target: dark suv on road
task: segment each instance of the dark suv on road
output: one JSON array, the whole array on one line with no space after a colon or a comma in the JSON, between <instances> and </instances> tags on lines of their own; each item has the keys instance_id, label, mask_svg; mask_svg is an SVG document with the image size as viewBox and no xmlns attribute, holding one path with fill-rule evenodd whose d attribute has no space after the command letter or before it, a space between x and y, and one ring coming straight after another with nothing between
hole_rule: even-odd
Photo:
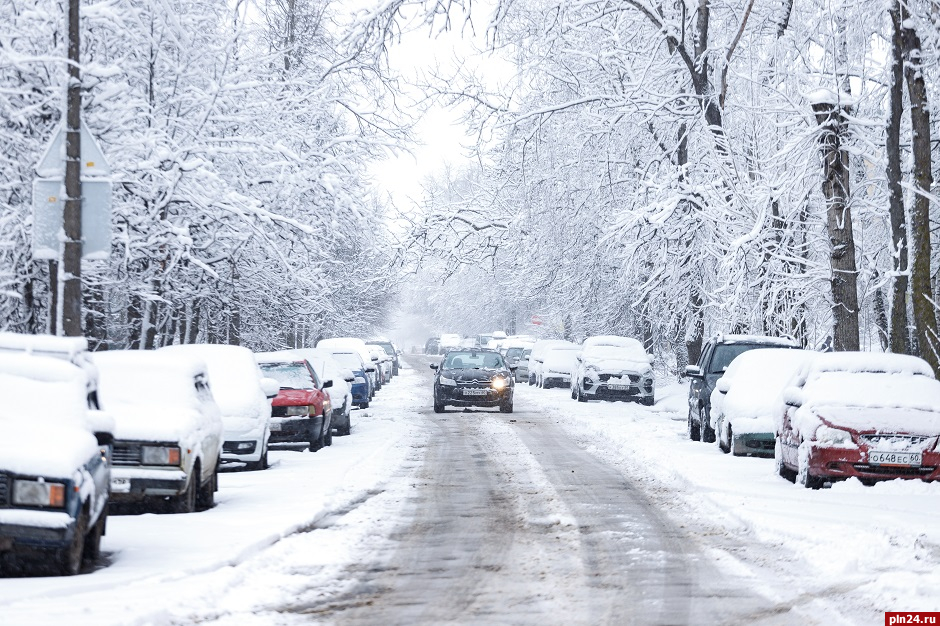
<instances>
[{"instance_id":1,"label":"dark suv on road","mask_svg":"<svg viewBox=\"0 0 940 626\"><path fill-rule=\"evenodd\" d=\"M686 366L685 374L690 378L688 404L687 433L692 441L715 442L715 432L710 423L710 398L716 382L734 358L749 350L764 348L801 348L795 339L766 336L719 334L708 341L703 348L698 364Z\"/></svg>"}]
</instances>

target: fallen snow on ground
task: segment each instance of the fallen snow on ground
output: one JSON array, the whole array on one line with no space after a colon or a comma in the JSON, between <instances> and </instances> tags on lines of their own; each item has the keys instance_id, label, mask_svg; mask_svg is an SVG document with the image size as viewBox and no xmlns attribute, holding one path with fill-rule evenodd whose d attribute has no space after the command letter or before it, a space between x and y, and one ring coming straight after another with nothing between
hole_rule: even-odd
<instances>
[{"instance_id":1,"label":"fallen snow on ground","mask_svg":"<svg viewBox=\"0 0 940 626\"><path fill-rule=\"evenodd\" d=\"M368 409L352 411L352 435L333 438L333 445L314 454L305 451L271 450L271 469L258 472L234 471L221 474L215 509L183 515L110 516L102 547L107 566L77 577L0 578L0 622L3 626L84 625L118 625L152 626L189 623L195 613L205 620L224 616L206 615L204 607L223 607L235 612L295 598L300 589L313 586L316 594L331 594L355 581L337 580L337 572L358 555L369 552L370 535L383 520L363 519L357 536L346 535L344 542L330 541L329 529L314 534L306 531L328 525L330 514L355 509L360 503L382 493L385 481L408 457L413 441L422 437L414 412L427 403L426 382L412 369L402 369L402 375L383 388ZM291 558L308 570L290 570Z\"/></svg>"},{"instance_id":2,"label":"fallen snow on ground","mask_svg":"<svg viewBox=\"0 0 940 626\"><path fill-rule=\"evenodd\" d=\"M690 441L686 435L687 384L674 383L658 389L654 407L618 402L577 403L566 389L543 390L523 384L516 387L516 407L536 408L549 415L557 415L566 428L591 452L622 467L627 474L648 482L655 502L685 524L715 538L715 557L727 567L751 568L756 579L767 578L768 596L805 617L825 604L827 610L842 606L846 623L881 623L884 611L940 611L940 484L926 484L920 481L890 481L867 487L854 479L819 491L806 490L776 475L773 460L723 455L716 445ZM756 563L745 553L737 555L724 548L738 539L749 544L757 541L778 555L779 561Z\"/></svg>"}]
</instances>

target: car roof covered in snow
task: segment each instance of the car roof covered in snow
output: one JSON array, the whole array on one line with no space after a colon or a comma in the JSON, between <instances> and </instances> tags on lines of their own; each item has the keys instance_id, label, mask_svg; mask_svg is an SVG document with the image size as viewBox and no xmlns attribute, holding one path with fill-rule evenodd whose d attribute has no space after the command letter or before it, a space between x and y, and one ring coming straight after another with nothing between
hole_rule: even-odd
<instances>
[{"instance_id":1,"label":"car roof covered in snow","mask_svg":"<svg viewBox=\"0 0 940 626\"><path fill-rule=\"evenodd\" d=\"M855 352L832 352L819 354L805 369L807 379L828 372L848 372L889 373L913 375L923 375L933 378L934 374L929 364L924 360L914 356L889 353Z\"/></svg>"},{"instance_id":2,"label":"car roof covered in snow","mask_svg":"<svg viewBox=\"0 0 940 626\"><path fill-rule=\"evenodd\" d=\"M73 359L77 355L88 350L87 338L82 337L63 337L52 335L32 335L9 332L0 332L0 350L33 353L33 354Z\"/></svg>"},{"instance_id":3,"label":"car roof covered in snow","mask_svg":"<svg viewBox=\"0 0 940 626\"><path fill-rule=\"evenodd\" d=\"M725 344L742 343L753 343L765 345L775 345L791 347L799 347L799 342L790 337L777 337L761 335L737 334L718 334L715 338L721 343Z\"/></svg>"}]
</instances>

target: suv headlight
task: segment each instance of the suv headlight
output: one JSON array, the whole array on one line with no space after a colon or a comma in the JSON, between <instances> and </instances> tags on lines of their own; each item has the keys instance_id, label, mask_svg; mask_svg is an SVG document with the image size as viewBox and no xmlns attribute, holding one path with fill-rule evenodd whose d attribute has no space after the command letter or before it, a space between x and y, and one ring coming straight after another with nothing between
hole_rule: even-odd
<instances>
[{"instance_id":1,"label":"suv headlight","mask_svg":"<svg viewBox=\"0 0 940 626\"><path fill-rule=\"evenodd\" d=\"M833 444L842 444L852 442L852 437L850 433L844 430L843 430L823 425L816 429L816 441L820 443Z\"/></svg>"},{"instance_id":2,"label":"suv headlight","mask_svg":"<svg viewBox=\"0 0 940 626\"><path fill-rule=\"evenodd\" d=\"M311 407L308 405L301 405L297 406L286 406L286 416L309 416L311 412Z\"/></svg>"},{"instance_id":3,"label":"suv headlight","mask_svg":"<svg viewBox=\"0 0 940 626\"><path fill-rule=\"evenodd\" d=\"M439 380L440 384L446 386L456 386L456 380L445 377L442 374L439 378Z\"/></svg>"},{"instance_id":4,"label":"suv headlight","mask_svg":"<svg viewBox=\"0 0 940 626\"><path fill-rule=\"evenodd\" d=\"M48 482L41 479L35 481L29 480L13 480L13 503L17 505L32 506L39 506L61 508L65 507L65 485L57 482Z\"/></svg>"},{"instance_id":5,"label":"suv headlight","mask_svg":"<svg viewBox=\"0 0 940 626\"><path fill-rule=\"evenodd\" d=\"M179 465L181 460L180 449L178 446L143 446L141 449L141 463L145 465Z\"/></svg>"}]
</instances>

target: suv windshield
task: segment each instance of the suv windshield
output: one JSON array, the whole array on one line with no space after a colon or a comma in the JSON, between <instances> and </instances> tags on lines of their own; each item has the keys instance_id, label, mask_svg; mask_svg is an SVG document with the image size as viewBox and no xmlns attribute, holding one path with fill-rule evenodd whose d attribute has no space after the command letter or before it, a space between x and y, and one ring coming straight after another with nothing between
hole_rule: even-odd
<instances>
[{"instance_id":1,"label":"suv windshield","mask_svg":"<svg viewBox=\"0 0 940 626\"><path fill-rule=\"evenodd\" d=\"M745 352L751 350L764 347L776 347L774 346L765 346L758 344L727 344L723 345L717 345L711 362L709 374L721 374L736 357Z\"/></svg>"},{"instance_id":2,"label":"suv windshield","mask_svg":"<svg viewBox=\"0 0 940 626\"><path fill-rule=\"evenodd\" d=\"M449 369L494 369L506 367L500 354L493 352L478 352L470 351L462 352L450 351L445 359L444 368Z\"/></svg>"},{"instance_id":3,"label":"suv windshield","mask_svg":"<svg viewBox=\"0 0 940 626\"><path fill-rule=\"evenodd\" d=\"M282 389L299 389L310 390L315 388L315 383L307 367L302 363L261 363L260 366L265 375L277 380Z\"/></svg>"}]
</instances>

